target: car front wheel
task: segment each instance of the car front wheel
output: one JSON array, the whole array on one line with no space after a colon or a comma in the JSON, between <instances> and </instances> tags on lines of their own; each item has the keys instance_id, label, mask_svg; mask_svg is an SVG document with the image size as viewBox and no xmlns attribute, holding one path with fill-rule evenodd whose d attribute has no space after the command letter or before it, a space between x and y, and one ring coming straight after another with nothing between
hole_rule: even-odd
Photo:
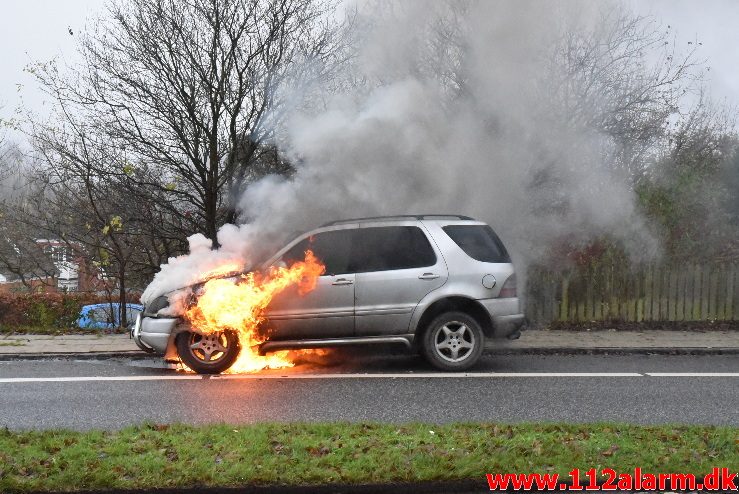
<instances>
[{"instance_id":1,"label":"car front wheel","mask_svg":"<svg viewBox=\"0 0 739 494\"><path fill-rule=\"evenodd\" d=\"M223 372L232 366L239 354L240 348L237 334L232 331L226 331L204 335L193 332L183 332L177 335L175 343L179 357L187 367L200 374L215 374Z\"/></svg>"},{"instance_id":2,"label":"car front wheel","mask_svg":"<svg viewBox=\"0 0 739 494\"><path fill-rule=\"evenodd\" d=\"M460 312L447 312L436 317L429 325L422 338L422 350L425 357L433 366L445 371L459 371L468 369L476 363L483 351L484 335L478 322L467 314Z\"/></svg>"}]
</instances>

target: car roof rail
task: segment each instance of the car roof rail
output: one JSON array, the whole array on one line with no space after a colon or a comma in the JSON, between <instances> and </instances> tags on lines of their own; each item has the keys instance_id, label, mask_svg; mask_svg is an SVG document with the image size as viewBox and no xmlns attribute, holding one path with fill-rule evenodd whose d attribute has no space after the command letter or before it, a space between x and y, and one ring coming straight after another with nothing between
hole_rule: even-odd
<instances>
[{"instance_id":1,"label":"car roof rail","mask_svg":"<svg viewBox=\"0 0 739 494\"><path fill-rule=\"evenodd\" d=\"M399 221L412 219L413 220L452 219L458 220L475 221L475 219L468 216L452 214L425 214L423 215L393 215L355 218L339 220L329 222L322 225L319 227L324 227L349 223L378 220Z\"/></svg>"}]
</instances>

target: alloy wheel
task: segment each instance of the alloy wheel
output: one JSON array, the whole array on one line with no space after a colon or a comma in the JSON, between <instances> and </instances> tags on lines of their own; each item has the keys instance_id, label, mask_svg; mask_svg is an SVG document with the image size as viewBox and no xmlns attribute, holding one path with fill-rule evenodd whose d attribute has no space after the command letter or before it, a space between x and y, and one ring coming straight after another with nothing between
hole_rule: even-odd
<instances>
[{"instance_id":1,"label":"alloy wheel","mask_svg":"<svg viewBox=\"0 0 739 494\"><path fill-rule=\"evenodd\" d=\"M228 340L225 334L221 332L204 335L194 333L190 334L189 349L193 357L203 362L210 363L215 363L220 361L227 355L228 347Z\"/></svg>"},{"instance_id":2,"label":"alloy wheel","mask_svg":"<svg viewBox=\"0 0 739 494\"><path fill-rule=\"evenodd\" d=\"M438 356L447 361L455 363L460 362L468 358L475 348L476 343L475 336L468 326L462 322L458 321L450 321L438 328L434 335L434 346Z\"/></svg>"}]
</instances>

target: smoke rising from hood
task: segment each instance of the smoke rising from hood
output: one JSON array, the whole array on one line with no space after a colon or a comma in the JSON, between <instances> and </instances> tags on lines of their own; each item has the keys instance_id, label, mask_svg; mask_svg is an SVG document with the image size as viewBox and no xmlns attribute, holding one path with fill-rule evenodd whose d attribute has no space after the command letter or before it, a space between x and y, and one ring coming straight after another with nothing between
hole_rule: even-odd
<instances>
[{"instance_id":1,"label":"smoke rising from hood","mask_svg":"<svg viewBox=\"0 0 739 494\"><path fill-rule=\"evenodd\" d=\"M349 217L394 214L443 213L466 214L487 222L499 233L519 265L545 258L557 242L584 243L603 235L618 239L634 257L655 255L659 247L637 211L633 190L618 165L617 147L609 136L587 124L589 113L605 111L600 105L577 100L577 118L562 88L568 81L568 68L557 65L555 54L565 31L588 33L602 18L603 5L590 2L549 3L513 1L503 2L432 2L418 1L361 3L357 7L355 57L337 77L339 81L363 81L363 85L343 84L345 91L309 89L311 102L293 110L279 134L279 150L296 165L297 171L291 179L269 176L249 186L238 207L249 223L238 227L227 224L219 233L220 252L203 248L202 237L191 237L192 255L164 266L146 292L143 300L190 283L197 273L226 259L240 258L247 266L254 258L279 247L295 231L305 231L327 221ZM306 94L306 88L286 88L298 94Z\"/></svg>"}]
</instances>

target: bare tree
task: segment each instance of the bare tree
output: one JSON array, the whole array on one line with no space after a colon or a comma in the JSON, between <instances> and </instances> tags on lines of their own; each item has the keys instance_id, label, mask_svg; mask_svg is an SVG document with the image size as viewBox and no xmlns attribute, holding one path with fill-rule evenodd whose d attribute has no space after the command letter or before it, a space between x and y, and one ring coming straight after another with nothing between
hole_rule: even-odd
<instances>
[{"instance_id":1,"label":"bare tree","mask_svg":"<svg viewBox=\"0 0 739 494\"><path fill-rule=\"evenodd\" d=\"M527 71L516 76L532 78L524 86L533 92L525 97L535 109L530 112L553 128L570 127L572 134L601 134L613 166L622 168L636 180L647 162L644 158L666 141L671 119L680 114L686 95L696 95L700 90L704 66L698 58L698 47L696 42L683 49L676 46L671 31L651 18L637 15L622 5L604 3L595 7L584 23L580 16L552 16L550 31L546 36L551 45L534 59L523 61ZM411 70L407 75L436 81L447 93L453 106L466 97L475 97L469 87L472 68L479 66L479 48L469 42L475 39L470 14L484 2L449 1L436 2L423 9L435 12L419 21L425 23L420 34L408 40L419 54L416 63L399 70ZM374 0L380 7L381 14L392 19L396 9L413 8L413 4ZM526 2L517 15L526 15L526 9L536 10L531 15L538 15L540 7ZM495 50L490 49L489 64L496 66ZM501 77L506 82L513 76L505 71ZM490 132L498 130L492 124Z\"/></svg>"},{"instance_id":2,"label":"bare tree","mask_svg":"<svg viewBox=\"0 0 739 494\"><path fill-rule=\"evenodd\" d=\"M0 210L0 273L10 276L10 281L18 281L27 289L42 286L50 287L56 285L57 270L50 257L36 241L38 237L23 222L17 221L16 210L9 210L5 204Z\"/></svg>"},{"instance_id":3,"label":"bare tree","mask_svg":"<svg viewBox=\"0 0 739 494\"><path fill-rule=\"evenodd\" d=\"M109 282L101 286L111 294L115 289L119 303L121 325L127 325L125 308L130 287L142 289L154 271L169 254L181 252L184 240L178 233L167 230L178 220L164 217L167 213L157 208L156 197L149 195L143 200L143 191L137 191L129 173L110 175L100 163L120 161L118 148L105 146L106 133L94 133L89 129L86 133L66 134L64 139L36 142L36 149L44 160L35 175L36 195L44 197L43 203L27 208L22 215L26 224L65 242L69 249L79 254Z\"/></svg>"},{"instance_id":4,"label":"bare tree","mask_svg":"<svg viewBox=\"0 0 739 494\"><path fill-rule=\"evenodd\" d=\"M8 153L11 151L6 141L6 135L4 129L7 125L5 121L0 116L0 184L1 186L7 175L9 166L8 161ZM0 110L2 110L3 106L0 106Z\"/></svg>"},{"instance_id":5,"label":"bare tree","mask_svg":"<svg viewBox=\"0 0 739 494\"><path fill-rule=\"evenodd\" d=\"M703 68L697 57L697 45L691 45L685 50L677 49L669 31L651 18L636 15L621 6L607 6L601 8L596 22L589 28L565 29L559 43L555 45L548 70L541 82L541 102L556 105L556 115L575 128L597 131L608 137L614 148L611 153L614 165L624 168L635 181L640 177L648 161L644 158L654 152L666 139L671 118L680 113L686 94L698 94Z\"/></svg>"},{"instance_id":6,"label":"bare tree","mask_svg":"<svg viewBox=\"0 0 739 494\"><path fill-rule=\"evenodd\" d=\"M33 166L23 165L22 184L14 194L6 193L0 201L0 266L28 287L40 283L56 283L57 268L45 246L51 245L38 239L46 239L62 243L83 277L100 279L94 289L107 291L110 300L117 299L120 303L120 322L126 324L125 304L130 286L141 290L158 265L175 252L181 251L183 239L175 233L167 233L168 225L176 224L176 220L162 218L162 212L130 193L130 185L124 181L129 175L111 176L100 174L97 163L116 160L117 148L104 146L105 135L88 132L83 135L64 134L64 140L37 142L35 148L40 160Z\"/></svg>"},{"instance_id":7,"label":"bare tree","mask_svg":"<svg viewBox=\"0 0 739 494\"><path fill-rule=\"evenodd\" d=\"M219 225L236 220L235 200L256 172L264 173L264 152L281 120L281 110L292 96L283 90L288 80L292 86L322 79L335 61L339 44L338 25L331 20L333 2L325 0L122 0L112 3L108 18L102 19L97 28L83 37L80 48L85 61L81 69L60 72L52 65L39 66L35 71L44 88L56 99L60 120L55 127L36 128L37 141L58 149L70 135L80 138L91 130L106 136L102 145L121 150L109 161L92 163L98 174L125 179L150 195L145 200L158 202L161 209L173 217L187 210L181 221L185 233L202 232L215 241Z\"/></svg>"},{"instance_id":8,"label":"bare tree","mask_svg":"<svg viewBox=\"0 0 739 494\"><path fill-rule=\"evenodd\" d=\"M17 219L23 216L21 212L32 199L27 187L28 183L27 176L29 165L27 158L16 143L4 141L0 145L0 272L10 276L28 288L35 284L52 284L57 271L54 265L35 240L40 237L37 231Z\"/></svg>"},{"instance_id":9,"label":"bare tree","mask_svg":"<svg viewBox=\"0 0 739 494\"><path fill-rule=\"evenodd\" d=\"M50 258L35 241L43 235L22 220L23 212L30 201L24 186L19 186L14 169L6 175L0 182L0 272L19 282L29 290L34 284L52 285L55 281L56 269Z\"/></svg>"}]
</instances>

